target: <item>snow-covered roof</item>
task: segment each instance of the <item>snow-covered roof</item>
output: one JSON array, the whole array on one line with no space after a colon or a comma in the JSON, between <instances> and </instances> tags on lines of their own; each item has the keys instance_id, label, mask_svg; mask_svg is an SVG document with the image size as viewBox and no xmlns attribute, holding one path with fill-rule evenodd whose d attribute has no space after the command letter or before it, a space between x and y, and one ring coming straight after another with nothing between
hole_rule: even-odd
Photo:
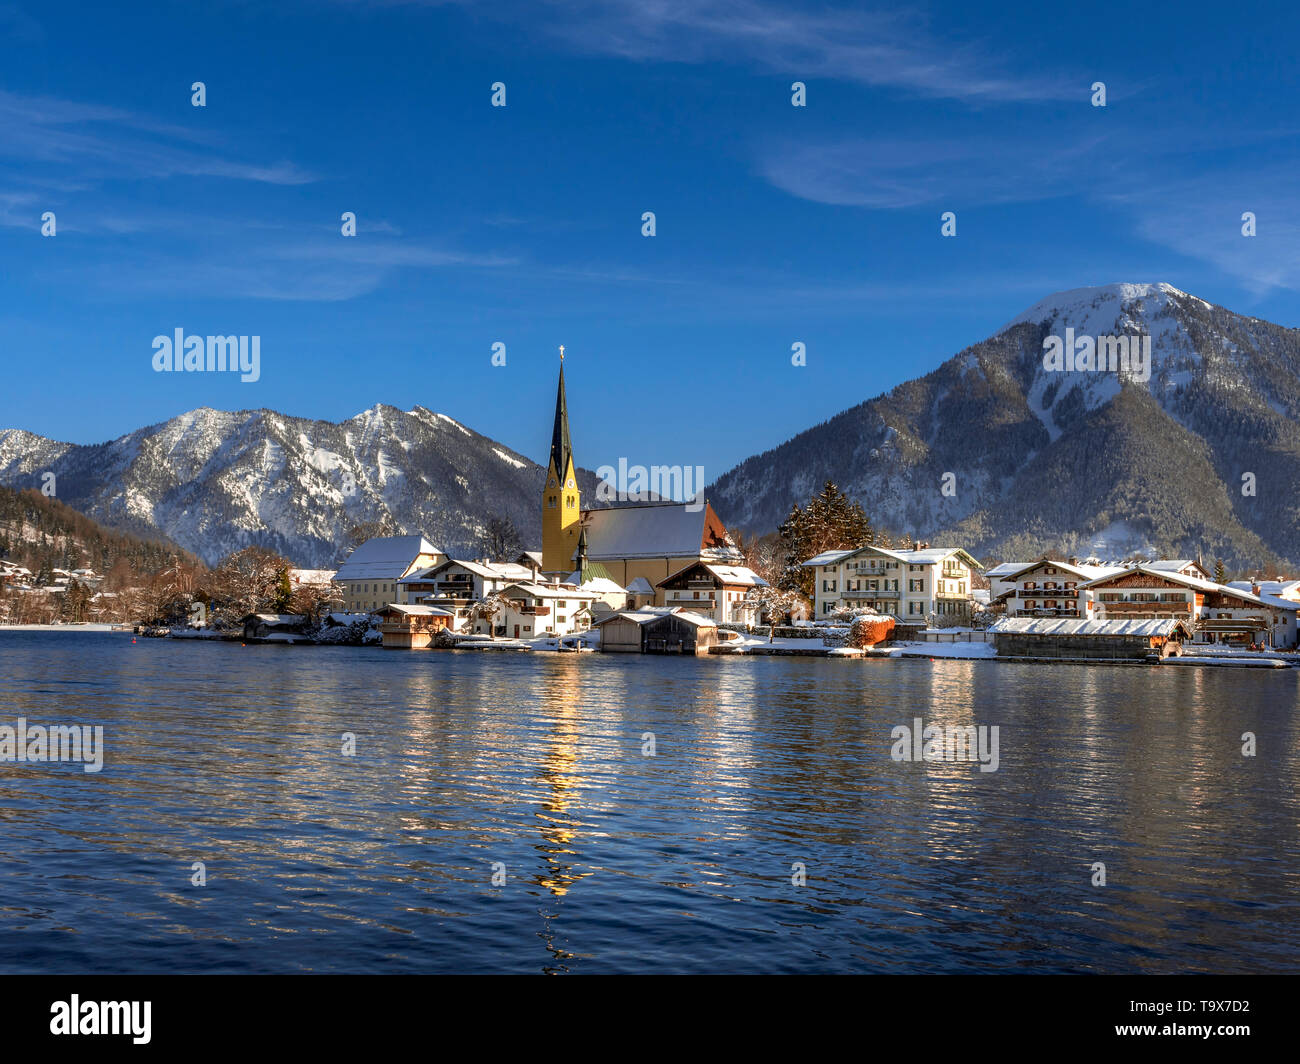
<instances>
[{"instance_id":1,"label":"snow-covered roof","mask_svg":"<svg viewBox=\"0 0 1300 1064\"><path fill-rule=\"evenodd\" d=\"M1216 593L1240 599L1251 604L1294 611L1300 610L1300 603L1265 594L1256 595L1251 592L1172 570L1159 570L1148 564L1144 563L1126 568L1122 573L1142 573L1183 585L1191 589L1205 593ZM1119 574L1112 574L1089 582L1083 586L1088 588L1101 584Z\"/></svg>"},{"instance_id":2,"label":"snow-covered roof","mask_svg":"<svg viewBox=\"0 0 1300 1064\"><path fill-rule=\"evenodd\" d=\"M583 511L582 520L587 536L587 557L592 560L618 559L640 557L680 557L699 556L707 549L723 550L727 548L706 548L709 508L689 509L691 502L621 506Z\"/></svg>"},{"instance_id":3,"label":"snow-covered roof","mask_svg":"<svg viewBox=\"0 0 1300 1064\"><path fill-rule=\"evenodd\" d=\"M334 580L337 571L326 569L306 569L290 568L289 574L291 582L295 584L317 584L322 585L327 584Z\"/></svg>"},{"instance_id":4,"label":"snow-covered roof","mask_svg":"<svg viewBox=\"0 0 1300 1064\"><path fill-rule=\"evenodd\" d=\"M1004 579L1013 580L1018 578L1022 574L1041 566L1046 566L1060 569L1089 581L1100 579L1124 572L1129 567L1121 566L1108 566L1085 564L1074 564L1051 559L1040 559L1034 562L1028 563L1015 573L1007 575Z\"/></svg>"},{"instance_id":5,"label":"snow-covered roof","mask_svg":"<svg viewBox=\"0 0 1300 1064\"><path fill-rule=\"evenodd\" d=\"M994 634L1011 634L1104 637L1108 636L1167 637L1178 628L1188 631L1186 624L1177 618L1092 620L1048 618L1015 618L1002 618L989 627L989 631Z\"/></svg>"},{"instance_id":6,"label":"snow-covered roof","mask_svg":"<svg viewBox=\"0 0 1300 1064\"><path fill-rule=\"evenodd\" d=\"M617 594L624 594L625 590L612 579L597 577L580 584L580 589L596 595Z\"/></svg>"},{"instance_id":7,"label":"snow-covered roof","mask_svg":"<svg viewBox=\"0 0 1300 1064\"><path fill-rule=\"evenodd\" d=\"M361 580L397 580L404 576L421 554L437 555L442 553L420 534L403 536L379 537L368 540L357 547L339 569L335 579L340 581Z\"/></svg>"},{"instance_id":8,"label":"snow-covered roof","mask_svg":"<svg viewBox=\"0 0 1300 1064\"><path fill-rule=\"evenodd\" d=\"M300 615L260 613L247 615L242 619L244 624L253 619L255 619L270 626L298 625L303 623L306 618Z\"/></svg>"},{"instance_id":9,"label":"snow-covered roof","mask_svg":"<svg viewBox=\"0 0 1300 1064\"><path fill-rule=\"evenodd\" d=\"M637 577L629 583L625 589L629 594L640 595L648 594L653 596L654 588L645 577Z\"/></svg>"},{"instance_id":10,"label":"snow-covered roof","mask_svg":"<svg viewBox=\"0 0 1300 1064\"><path fill-rule=\"evenodd\" d=\"M852 549L840 549L825 551L801 563L805 567L833 565L856 551Z\"/></svg>"},{"instance_id":11,"label":"snow-covered roof","mask_svg":"<svg viewBox=\"0 0 1300 1064\"><path fill-rule=\"evenodd\" d=\"M426 581L437 573L457 565L469 572L485 579L498 580L532 580L534 573L533 569L511 562L485 562L456 559L448 559L443 562L417 571L402 579L400 583L414 583Z\"/></svg>"},{"instance_id":12,"label":"snow-covered roof","mask_svg":"<svg viewBox=\"0 0 1300 1064\"><path fill-rule=\"evenodd\" d=\"M899 550L873 545L867 545L855 549L826 551L802 563L806 567L821 565L833 565L852 556L864 553L872 553L879 554L905 564L918 565L935 565L956 554L971 569L982 570L980 563L964 549L955 547L930 547L913 550Z\"/></svg>"},{"instance_id":13,"label":"snow-covered roof","mask_svg":"<svg viewBox=\"0 0 1300 1064\"><path fill-rule=\"evenodd\" d=\"M504 595L516 590L526 595L539 598L572 598L582 600L588 600L596 597L594 593L569 586L548 585L516 582L510 584L501 590Z\"/></svg>"},{"instance_id":14,"label":"snow-covered roof","mask_svg":"<svg viewBox=\"0 0 1300 1064\"><path fill-rule=\"evenodd\" d=\"M657 587L663 587L686 572L696 568L703 568L720 583L726 585L736 585L750 587L763 587L769 584L749 567L724 565L702 562L694 562L658 582Z\"/></svg>"},{"instance_id":15,"label":"snow-covered roof","mask_svg":"<svg viewBox=\"0 0 1300 1064\"><path fill-rule=\"evenodd\" d=\"M1242 581L1231 581L1226 585L1237 590L1250 592L1256 584L1260 587L1261 595L1268 595L1283 598L1300 597L1300 580L1276 580Z\"/></svg>"},{"instance_id":16,"label":"snow-covered roof","mask_svg":"<svg viewBox=\"0 0 1300 1064\"><path fill-rule=\"evenodd\" d=\"M421 604L394 604L384 606L376 612L383 613L397 613L410 616L439 616L454 617L453 613L443 609Z\"/></svg>"},{"instance_id":17,"label":"snow-covered roof","mask_svg":"<svg viewBox=\"0 0 1300 1064\"><path fill-rule=\"evenodd\" d=\"M990 579L994 579L1001 578L1022 570L1032 564L1028 562L1005 562L985 571L984 576Z\"/></svg>"},{"instance_id":18,"label":"snow-covered roof","mask_svg":"<svg viewBox=\"0 0 1300 1064\"><path fill-rule=\"evenodd\" d=\"M717 627L717 622L708 617L677 607L644 607L637 610L628 610L620 611L594 621L596 627L618 619L630 620L640 625L644 625L654 620L672 615L696 627Z\"/></svg>"}]
</instances>

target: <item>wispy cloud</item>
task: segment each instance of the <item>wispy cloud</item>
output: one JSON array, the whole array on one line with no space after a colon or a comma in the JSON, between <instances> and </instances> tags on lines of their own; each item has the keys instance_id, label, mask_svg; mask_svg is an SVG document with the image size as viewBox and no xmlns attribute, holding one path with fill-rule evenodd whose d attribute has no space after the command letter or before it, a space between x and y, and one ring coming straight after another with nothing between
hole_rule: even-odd
<instances>
[{"instance_id":1,"label":"wispy cloud","mask_svg":"<svg viewBox=\"0 0 1300 1064\"><path fill-rule=\"evenodd\" d=\"M302 185L316 180L314 175L287 161L255 162L239 159L220 150L213 136L177 125L162 123L117 108L41 96L26 96L0 90L0 157L49 170L55 176L74 175L85 182L118 179L162 179L180 176L223 178L280 185Z\"/></svg>"},{"instance_id":2,"label":"wispy cloud","mask_svg":"<svg viewBox=\"0 0 1300 1064\"><path fill-rule=\"evenodd\" d=\"M945 39L919 11L900 12L895 4L868 9L858 4L817 6L768 0L590 0L542 5L505 0L487 5L458 0L477 16L531 25L577 52L616 56L632 60L698 64L722 62L756 67L796 77L834 79L936 98L994 102L1054 100L1079 96L1082 79L1059 75L1045 77L1009 72L1006 59L994 45ZM446 7L446 0L333 0L348 6Z\"/></svg>"}]
</instances>

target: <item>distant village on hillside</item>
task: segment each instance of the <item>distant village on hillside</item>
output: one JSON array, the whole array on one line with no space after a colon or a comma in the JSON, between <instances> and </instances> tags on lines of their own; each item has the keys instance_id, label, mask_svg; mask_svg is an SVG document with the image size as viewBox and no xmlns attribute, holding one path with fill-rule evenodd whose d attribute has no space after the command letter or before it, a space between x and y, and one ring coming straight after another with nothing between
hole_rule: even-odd
<instances>
[{"instance_id":1,"label":"distant village on hillside","mask_svg":"<svg viewBox=\"0 0 1300 1064\"><path fill-rule=\"evenodd\" d=\"M563 366L561 362L548 467L542 495L542 548L495 557L453 558L420 534L372 536L357 544L337 571L293 569L272 553L251 547L231 557L208 588L194 572L177 563L161 590L131 600L152 624L141 629L153 634L260 642L350 642L413 650L444 647L657 653L740 653L992 657L1049 660L1184 661L1277 663L1297 646L1300 579L1228 580L1196 559L1134 559L1114 563L1047 556L984 566L963 548L913 541L900 548L872 530L861 508L830 485L783 525L785 556L764 541L738 542L707 501L628 503L583 510L570 434ZM119 619L125 590L108 591L91 568L41 572L0 558L0 620L16 623L34 619L23 603L47 602L45 621Z\"/></svg>"}]
</instances>

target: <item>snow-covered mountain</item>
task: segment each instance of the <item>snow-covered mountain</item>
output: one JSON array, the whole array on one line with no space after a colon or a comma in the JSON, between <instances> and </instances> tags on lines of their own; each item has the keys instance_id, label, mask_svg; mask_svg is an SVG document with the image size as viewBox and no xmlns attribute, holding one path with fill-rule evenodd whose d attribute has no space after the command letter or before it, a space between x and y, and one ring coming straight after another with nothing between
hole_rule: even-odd
<instances>
[{"instance_id":1,"label":"snow-covered mountain","mask_svg":"<svg viewBox=\"0 0 1300 1064\"><path fill-rule=\"evenodd\" d=\"M212 564L236 549L255 544L274 549L305 567L333 567L346 553L349 530L369 522L386 522L400 531L423 533L444 551L476 554L475 539L488 518L499 515L511 517L528 546L540 545L540 497L545 470L527 458L447 417L418 406L408 412L380 404L341 423L294 418L267 410L224 412L203 407L100 445L82 446L53 441L19 430L0 430L0 485L41 488L41 474L53 471L59 500L109 526L142 534L161 533ZM582 472L584 493L594 492L594 476Z\"/></svg>"},{"instance_id":2,"label":"snow-covered mountain","mask_svg":"<svg viewBox=\"0 0 1300 1064\"><path fill-rule=\"evenodd\" d=\"M929 374L849 410L726 473L707 493L727 522L755 531L770 531L829 478L862 504L873 522L885 528L963 545L984 556L1030 556L1048 548L1113 557L1135 549L1216 558L1241 566L1283 560L1300 564L1300 331L1233 313L1165 284L1117 284L1056 293L1023 312L991 338L964 350ZM1150 376L1093 370L1054 371L1044 367L1044 340L1069 330L1076 336L1150 336Z\"/></svg>"}]
</instances>

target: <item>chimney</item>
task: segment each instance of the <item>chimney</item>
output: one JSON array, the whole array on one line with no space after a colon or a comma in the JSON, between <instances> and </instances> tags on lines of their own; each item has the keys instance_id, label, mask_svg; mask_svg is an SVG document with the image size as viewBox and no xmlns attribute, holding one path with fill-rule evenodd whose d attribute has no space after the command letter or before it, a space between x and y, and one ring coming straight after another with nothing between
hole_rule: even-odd
<instances>
[{"instance_id":1,"label":"chimney","mask_svg":"<svg viewBox=\"0 0 1300 1064\"><path fill-rule=\"evenodd\" d=\"M1251 588L1251 593L1256 596L1261 595L1261 586L1258 579L1252 579Z\"/></svg>"}]
</instances>

